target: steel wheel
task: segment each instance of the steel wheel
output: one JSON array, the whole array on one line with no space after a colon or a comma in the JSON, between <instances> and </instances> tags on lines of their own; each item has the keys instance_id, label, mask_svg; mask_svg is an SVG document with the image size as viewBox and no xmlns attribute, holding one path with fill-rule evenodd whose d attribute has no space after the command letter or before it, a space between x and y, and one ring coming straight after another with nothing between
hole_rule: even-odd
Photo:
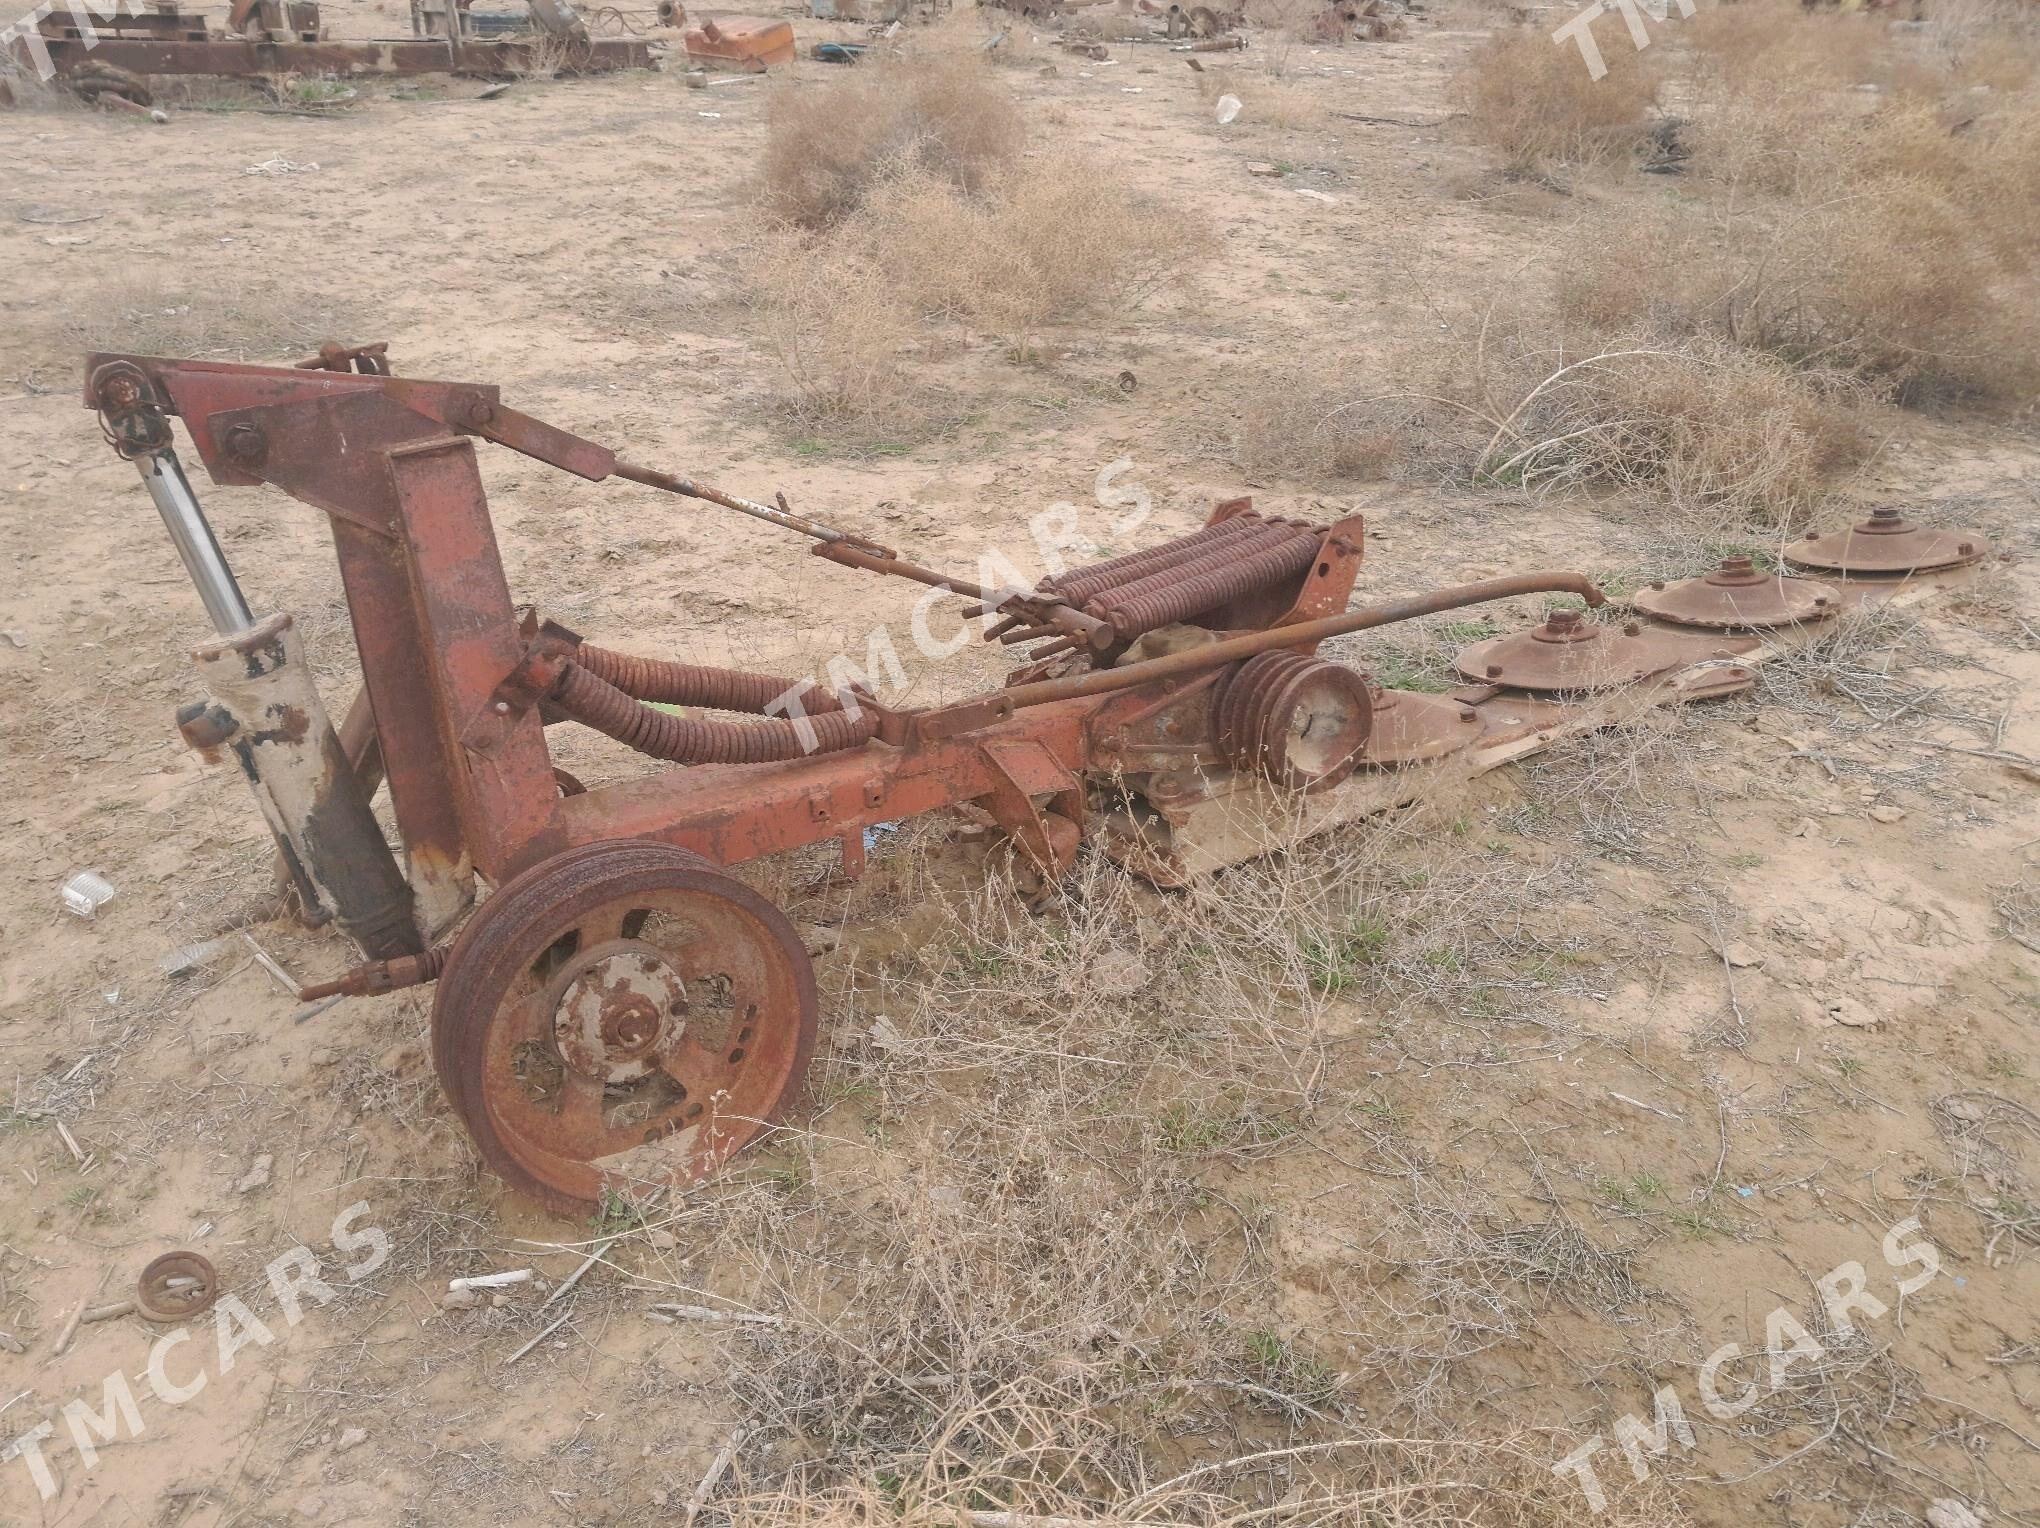
<instances>
[{"instance_id":1,"label":"steel wheel","mask_svg":"<svg viewBox=\"0 0 2040 1528\"><path fill-rule=\"evenodd\" d=\"M605 1184L686 1183L707 1175L766 1128L796 1089L810 1059L816 1026L816 991L807 952L787 917L758 893L689 852L654 842L594 844L554 857L513 878L481 906L458 938L438 986L433 1013L434 1060L443 1088L487 1163L514 1187L565 1214L598 1204Z\"/></svg>"}]
</instances>

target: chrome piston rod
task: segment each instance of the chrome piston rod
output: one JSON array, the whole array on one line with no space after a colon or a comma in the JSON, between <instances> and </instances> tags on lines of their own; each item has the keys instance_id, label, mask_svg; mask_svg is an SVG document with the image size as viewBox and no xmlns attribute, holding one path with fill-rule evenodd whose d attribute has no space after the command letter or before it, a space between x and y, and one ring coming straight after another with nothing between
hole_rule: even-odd
<instances>
[{"instance_id":1,"label":"chrome piston rod","mask_svg":"<svg viewBox=\"0 0 2040 1528\"><path fill-rule=\"evenodd\" d=\"M257 623L172 447L165 442L132 458L219 636L193 655L212 698L180 709L179 730L205 757L217 759L231 755L245 776L274 837L309 920L334 917L372 960L419 953L422 944L413 919L413 898L327 717L289 615L276 613Z\"/></svg>"},{"instance_id":2,"label":"chrome piston rod","mask_svg":"<svg viewBox=\"0 0 2040 1528\"><path fill-rule=\"evenodd\" d=\"M217 632L229 638L249 630L254 624L252 613L172 447L165 446L135 456L133 460Z\"/></svg>"}]
</instances>

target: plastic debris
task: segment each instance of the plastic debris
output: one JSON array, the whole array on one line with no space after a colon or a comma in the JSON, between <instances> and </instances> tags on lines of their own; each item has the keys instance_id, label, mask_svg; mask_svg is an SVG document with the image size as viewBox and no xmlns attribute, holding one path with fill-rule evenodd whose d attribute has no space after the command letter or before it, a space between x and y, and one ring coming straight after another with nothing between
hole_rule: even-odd
<instances>
[{"instance_id":1,"label":"plastic debris","mask_svg":"<svg viewBox=\"0 0 2040 1528\"><path fill-rule=\"evenodd\" d=\"M1228 125L1236 120L1243 108L1243 102L1236 96L1227 94L1219 97L1216 103L1216 120L1219 125Z\"/></svg>"},{"instance_id":2,"label":"plastic debris","mask_svg":"<svg viewBox=\"0 0 2040 1528\"><path fill-rule=\"evenodd\" d=\"M66 910L79 917L89 919L96 915L97 910L113 898L116 888L96 871L83 871L71 878L62 888L61 899Z\"/></svg>"},{"instance_id":3,"label":"plastic debris","mask_svg":"<svg viewBox=\"0 0 2040 1528\"><path fill-rule=\"evenodd\" d=\"M172 949L160 957L156 963L159 970L169 977L184 976L202 967L217 955L225 942L219 940L212 940Z\"/></svg>"}]
</instances>

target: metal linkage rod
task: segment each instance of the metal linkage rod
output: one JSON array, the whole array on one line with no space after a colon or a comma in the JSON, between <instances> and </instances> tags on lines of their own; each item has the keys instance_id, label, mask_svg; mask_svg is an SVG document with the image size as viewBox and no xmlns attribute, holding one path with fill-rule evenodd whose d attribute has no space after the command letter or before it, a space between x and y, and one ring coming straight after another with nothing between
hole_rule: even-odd
<instances>
[{"instance_id":1,"label":"metal linkage rod","mask_svg":"<svg viewBox=\"0 0 2040 1528\"><path fill-rule=\"evenodd\" d=\"M1330 638L1478 603L1544 592L1572 593L1581 597L1590 606L1604 605L1606 597L1584 574L1562 570L1522 574L1459 586L1323 618L1241 635L1139 663L1011 687L996 694L1021 708L1109 692L1199 672L1276 648L1318 643Z\"/></svg>"},{"instance_id":2,"label":"metal linkage rod","mask_svg":"<svg viewBox=\"0 0 2040 1528\"><path fill-rule=\"evenodd\" d=\"M700 481L620 461L616 465L616 474L629 480L679 495L717 504L827 543L845 543L888 556L893 555L890 550L849 532L836 529L796 514L783 505L773 506L732 494Z\"/></svg>"},{"instance_id":3,"label":"metal linkage rod","mask_svg":"<svg viewBox=\"0 0 2040 1528\"><path fill-rule=\"evenodd\" d=\"M747 499L693 479L617 461L615 475L651 487L716 504L805 535L821 544L814 549L821 555L840 564L913 581L980 601L988 609L1021 608L1058 630L1078 635L1095 647L1108 646L1112 636L1109 624L1075 609L1055 592L997 591L905 561L894 549L793 513L782 497L776 506Z\"/></svg>"}]
</instances>

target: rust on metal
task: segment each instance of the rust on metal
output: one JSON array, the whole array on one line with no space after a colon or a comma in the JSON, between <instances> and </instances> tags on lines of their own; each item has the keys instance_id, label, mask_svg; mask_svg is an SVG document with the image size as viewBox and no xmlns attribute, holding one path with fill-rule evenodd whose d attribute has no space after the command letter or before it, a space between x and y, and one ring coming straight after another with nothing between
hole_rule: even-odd
<instances>
[{"instance_id":1,"label":"rust on metal","mask_svg":"<svg viewBox=\"0 0 2040 1528\"><path fill-rule=\"evenodd\" d=\"M1784 548L1783 560L1794 567L1853 576L1907 574L1950 569L1977 563L1990 553L1990 543L1977 531L1964 529L1942 530L1917 525L1893 507L1875 508L1868 518L1844 530L1824 535L1814 532Z\"/></svg>"},{"instance_id":2,"label":"rust on metal","mask_svg":"<svg viewBox=\"0 0 2040 1528\"><path fill-rule=\"evenodd\" d=\"M421 954L368 963L354 968L337 980L300 987L297 995L301 1002L315 1002L329 997L376 995L436 981L444 969L450 946L441 945Z\"/></svg>"},{"instance_id":3,"label":"rust on metal","mask_svg":"<svg viewBox=\"0 0 2040 1528\"><path fill-rule=\"evenodd\" d=\"M1283 649L1256 655L1226 672L1213 697L1213 742L1235 769L1260 772L1279 785L1307 792L1326 788L1345 778L1357 765L1369 737L1373 709L1365 676L1342 665Z\"/></svg>"},{"instance_id":4,"label":"rust on metal","mask_svg":"<svg viewBox=\"0 0 2040 1528\"><path fill-rule=\"evenodd\" d=\"M1656 618L1686 625L1725 629L1769 629L1825 619L1839 612L1839 592L1825 583L1759 570L1750 556L1725 557L1714 571L1700 577L1675 582L1657 581L1635 594L1632 603L1637 609Z\"/></svg>"},{"instance_id":5,"label":"rust on metal","mask_svg":"<svg viewBox=\"0 0 2040 1528\"><path fill-rule=\"evenodd\" d=\"M684 31L684 47L689 58L733 65L757 72L792 61L796 52L792 26L784 20L746 16L720 16Z\"/></svg>"},{"instance_id":6,"label":"rust on metal","mask_svg":"<svg viewBox=\"0 0 2040 1528\"><path fill-rule=\"evenodd\" d=\"M1488 601L1563 592L1600 606L1603 595L1579 572L1526 572L1348 610L1365 543L1357 516L1322 526L1257 514L1248 500L1229 501L1187 536L1018 589L990 589L910 562L891 549L792 510L621 461L606 447L507 408L494 386L393 377L384 347L326 346L313 366L274 368L129 356L92 357L87 395L118 449L168 450L174 414L218 483L277 487L330 516L367 694L341 731L347 766L365 792L387 779L424 931L433 937L459 914L476 873L494 889L450 945L358 968L304 996L385 992L436 980L432 1047L441 1085L490 1167L516 1188L559 1210L584 1210L608 1185L691 1182L763 1132L798 1085L814 1040L815 984L802 943L778 908L719 868L822 842L841 843L846 872L861 864L864 828L969 803L999 826L1023 881L1043 886L1069 868L1113 793L1180 815L1214 791L1268 783L1324 801L1352 770L1432 758L1482 729L1446 701L1385 691L1317 651L1330 638ZM1008 686L932 708L892 708L859 691L825 692L804 681L618 652L586 641L512 601L475 457L477 437L598 482L612 476L736 510L812 538L824 558L975 599L993 635L1050 643L1065 673L1032 663ZM684 765L585 790L553 764L545 728L568 722L594 727L649 757ZM1723 644L1565 628L1578 617L1554 618L1552 648L1619 652L1624 673L1655 671ZM194 743L231 744L202 713L186 719Z\"/></svg>"},{"instance_id":7,"label":"rust on metal","mask_svg":"<svg viewBox=\"0 0 2040 1528\"><path fill-rule=\"evenodd\" d=\"M814 1043L818 1004L806 948L786 916L753 889L688 852L659 844L611 841L557 855L513 878L482 906L457 939L435 997L432 1052L442 1085L490 1167L520 1190L562 1212L579 1213L609 1185L642 1187L697 1180L769 1127L805 1072Z\"/></svg>"},{"instance_id":8,"label":"rust on metal","mask_svg":"<svg viewBox=\"0 0 2040 1528\"><path fill-rule=\"evenodd\" d=\"M1697 656L1673 634L1634 623L1619 628L1595 621L1579 610L1562 609L1551 612L1543 624L1527 632L1474 642L1458 653L1454 665L1466 678L1528 691L1583 692L1614 688L1635 683Z\"/></svg>"},{"instance_id":9,"label":"rust on metal","mask_svg":"<svg viewBox=\"0 0 2040 1528\"><path fill-rule=\"evenodd\" d=\"M1477 709L1450 697L1383 687L1370 681L1373 709L1371 731L1359 762L1362 768L1391 769L1435 761L1472 745L1484 731Z\"/></svg>"},{"instance_id":10,"label":"rust on metal","mask_svg":"<svg viewBox=\"0 0 2040 1528\"><path fill-rule=\"evenodd\" d=\"M168 5L135 14L94 12L89 24L82 22L83 11L53 10L39 16L32 41L17 34L11 48L25 62L40 51L60 78L75 79L96 93L113 90L135 99L137 93L112 82L124 76L200 75L264 80L289 73L349 76L441 74L507 78L539 68L568 73L591 73L652 67L650 43L638 38L594 38L559 35L479 39L465 36L414 36L402 39L339 41L326 36L316 4L301 0L282 5L260 0L252 9L230 11L228 30L214 30L203 14Z\"/></svg>"},{"instance_id":11,"label":"rust on metal","mask_svg":"<svg viewBox=\"0 0 2040 1528\"><path fill-rule=\"evenodd\" d=\"M134 1297L136 1312L150 1321L166 1324L180 1323L211 1308L221 1291L215 1266L201 1254L184 1249L160 1255L147 1264L138 1280Z\"/></svg>"}]
</instances>

